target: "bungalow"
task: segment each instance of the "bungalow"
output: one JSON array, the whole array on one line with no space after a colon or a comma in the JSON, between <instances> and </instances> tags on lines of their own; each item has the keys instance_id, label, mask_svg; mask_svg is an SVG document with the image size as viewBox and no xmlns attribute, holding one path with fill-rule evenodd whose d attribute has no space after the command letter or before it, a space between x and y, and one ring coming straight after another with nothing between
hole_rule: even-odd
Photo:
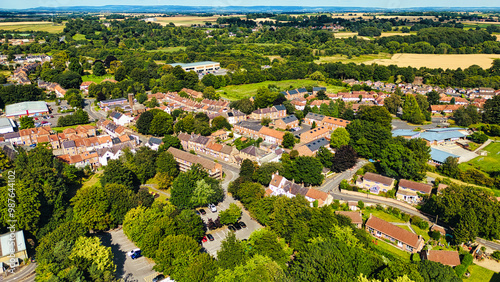
<instances>
[{"instance_id":1,"label":"bungalow","mask_svg":"<svg viewBox=\"0 0 500 282\"><path fill-rule=\"evenodd\" d=\"M454 267L460 265L461 263L458 251L436 250L425 250L427 251L422 251L420 254L422 260L428 260L440 263L447 266Z\"/></svg>"},{"instance_id":2,"label":"bungalow","mask_svg":"<svg viewBox=\"0 0 500 282\"><path fill-rule=\"evenodd\" d=\"M372 193L378 194L380 191L385 192L389 192L387 191L394 189L395 179L387 177L377 174L369 172L367 172L363 177L361 182L358 178L358 180L355 184L360 188L368 190Z\"/></svg>"},{"instance_id":3,"label":"bungalow","mask_svg":"<svg viewBox=\"0 0 500 282\"><path fill-rule=\"evenodd\" d=\"M411 181L404 179L399 180L398 190L396 196L398 200L404 201L410 204L417 204L421 202L422 198L420 195L430 195L432 190L432 185Z\"/></svg>"},{"instance_id":4,"label":"bungalow","mask_svg":"<svg viewBox=\"0 0 500 282\"><path fill-rule=\"evenodd\" d=\"M275 126L274 127L285 130L300 126L299 125L299 121L294 114L288 116L275 120L273 124Z\"/></svg>"},{"instance_id":5,"label":"bungalow","mask_svg":"<svg viewBox=\"0 0 500 282\"><path fill-rule=\"evenodd\" d=\"M168 150L174 157L179 166L180 170L184 172L189 170L193 164L200 164L208 173L210 177L217 179L222 179L222 165L218 163L212 161L189 153L178 149L171 146Z\"/></svg>"},{"instance_id":6,"label":"bungalow","mask_svg":"<svg viewBox=\"0 0 500 282\"><path fill-rule=\"evenodd\" d=\"M434 114L440 113L444 113L447 114L452 113L459 109L461 107L463 107L463 105L431 105L431 112Z\"/></svg>"},{"instance_id":7,"label":"bungalow","mask_svg":"<svg viewBox=\"0 0 500 282\"><path fill-rule=\"evenodd\" d=\"M356 228L362 229L363 220L362 217L361 212L353 211L335 211L335 214L343 216L350 218L352 224L356 226Z\"/></svg>"},{"instance_id":8,"label":"bungalow","mask_svg":"<svg viewBox=\"0 0 500 282\"><path fill-rule=\"evenodd\" d=\"M397 247L401 249L412 253L416 253L420 251L423 247L425 243L421 236L415 234L381 219L374 216L371 214L365 225L368 232L372 235L383 239L387 239L394 243Z\"/></svg>"},{"instance_id":9,"label":"bungalow","mask_svg":"<svg viewBox=\"0 0 500 282\"><path fill-rule=\"evenodd\" d=\"M320 207L331 204L333 201L333 197L332 195L322 191L313 188L309 188L305 196L305 197L311 204L311 206L314 206L314 202L317 202L317 206Z\"/></svg>"},{"instance_id":10,"label":"bungalow","mask_svg":"<svg viewBox=\"0 0 500 282\"><path fill-rule=\"evenodd\" d=\"M301 134L300 135L300 139L301 143L307 143L322 138L329 138L330 136L330 131L327 127L323 126L309 130Z\"/></svg>"}]
</instances>

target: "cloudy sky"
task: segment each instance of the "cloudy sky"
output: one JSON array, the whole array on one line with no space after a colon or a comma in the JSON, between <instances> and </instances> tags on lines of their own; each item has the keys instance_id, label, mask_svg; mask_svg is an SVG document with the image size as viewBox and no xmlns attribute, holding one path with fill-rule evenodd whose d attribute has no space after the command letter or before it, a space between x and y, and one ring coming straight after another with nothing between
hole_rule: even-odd
<instances>
[{"instance_id":1,"label":"cloudy sky","mask_svg":"<svg viewBox=\"0 0 500 282\"><path fill-rule=\"evenodd\" d=\"M65 0L1 0L0 7L9 9L16 8L33 8L42 6L49 7L72 6L92 6L115 5L175 5L198 6L300 6L327 6L362 7L398 8L417 7L500 7L500 2L497 0L480 0L476 1L452 0L422 0L418 1L388 0L372 0L368 1L364 0L315 0L311 1L297 0L276 0L272 1L266 0L256 0L252 1L244 0L141 0Z\"/></svg>"}]
</instances>

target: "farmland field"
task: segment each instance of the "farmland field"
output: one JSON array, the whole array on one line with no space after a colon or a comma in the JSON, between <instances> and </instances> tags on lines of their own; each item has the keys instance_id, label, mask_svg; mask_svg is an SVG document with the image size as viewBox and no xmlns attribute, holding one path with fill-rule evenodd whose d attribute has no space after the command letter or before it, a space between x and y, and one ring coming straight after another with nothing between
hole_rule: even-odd
<instances>
[{"instance_id":1,"label":"farmland field","mask_svg":"<svg viewBox=\"0 0 500 282\"><path fill-rule=\"evenodd\" d=\"M221 96L230 100L237 100L250 97L255 95L258 89L262 87L266 87L270 84L273 84L280 88L280 91L288 89L291 85L293 89L298 88L310 86L325 86L325 84L317 81L307 79L297 80L269 81L266 81L258 83L238 85L232 85L224 87L217 91L221 94ZM328 92L336 92L340 91L343 87L331 86L326 86Z\"/></svg>"},{"instance_id":2,"label":"farmland field","mask_svg":"<svg viewBox=\"0 0 500 282\"><path fill-rule=\"evenodd\" d=\"M315 63L326 63L337 62L348 63L352 62L357 63L363 63L375 60L387 59L391 59L391 55L387 53L378 53L380 54L361 55L357 57L355 56L349 59L348 57L344 55L326 56L320 57L320 59L319 60L315 60Z\"/></svg>"},{"instance_id":3,"label":"farmland field","mask_svg":"<svg viewBox=\"0 0 500 282\"><path fill-rule=\"evenodd\" d=\"M190 26L194 24L203 24L206 22L216 22L216 20L220 17L218 16L205 17L189 16L177 16L173 17L156 17L158 23L164 26L168 25L171 22L175 24L177 26ZM233 15L235 16L239 16L243 17L244 16L238 15Z\"/></svg>"},{"instance_id":4,"label":"farmland field","mask_svg":"<svg viewBox=\"0 0 500 282\"><path fill-rule=\"evenodd\" d=\"M489 172L491 171L500 170L500 143L496 142L492 142L483 149L488 152L488 156L479 156L466 163L461 165L464 168L468 167L467 163L480 168L483 170Z\"/></svg>"},{"instance_id":5,"label":"farmland field","mask_svg":"<svg viewBox=\"0 0 500 282\"><path fill-rule=\"evenodd\" d=\"M483 68L490 68L493 61L493 59L500 59L500 54L419 54L399 53L394 55L389 59L375 59L364 63L369 64L374 63L382 65L389 65L394 64L400 67L404 67L409 66L418 68L423 67L433 68L452 69L462 68L463 69L475 64L480 66Z\"/></svg>"},{"instance_id":6,"label":"farmland field","mask_svg":"<svg viewBox=\"0 0 500 282\"><path fill-rule=\"evenodd\" d=\"M20 32L27 31L44 31L54 33L62 32L65 26L64 24L58 25L53 25L52 23L48 22L3 22L1 23L0 24L0 28L1 30L5 30L20 31Z\"/></svg>"}]
</instances>

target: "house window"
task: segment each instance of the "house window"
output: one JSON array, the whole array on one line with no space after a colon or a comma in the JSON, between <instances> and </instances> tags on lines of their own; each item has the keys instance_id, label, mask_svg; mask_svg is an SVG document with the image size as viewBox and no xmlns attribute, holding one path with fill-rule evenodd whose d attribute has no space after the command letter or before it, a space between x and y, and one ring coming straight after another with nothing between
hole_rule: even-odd
<instances>
[{"instance_id":1,"label":"house window","mask_svg":"<svg viewBox=\"0 0 500 282\"><path fill-rule=\"evenodd\" d=\"M379 237L383 234L379 231L376 231L376 235Z\"/></svg>"}]
</instances>

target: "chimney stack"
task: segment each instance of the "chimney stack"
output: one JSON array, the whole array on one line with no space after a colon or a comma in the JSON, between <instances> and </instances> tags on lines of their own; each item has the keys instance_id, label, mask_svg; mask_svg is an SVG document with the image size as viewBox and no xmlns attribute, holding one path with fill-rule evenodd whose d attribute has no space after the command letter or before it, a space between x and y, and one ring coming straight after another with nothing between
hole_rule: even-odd
<instances>
[{"instance_id":1,"label":"chimney stack","mask_svg":"<svg viewBox=\"0 0 500 282\"><path fill-rule=\"evenodd\" d=\"M133 93L129 93L128 95L129 105L133 111L134 99L134 95Z\"/></svg>"}]
</instances>

